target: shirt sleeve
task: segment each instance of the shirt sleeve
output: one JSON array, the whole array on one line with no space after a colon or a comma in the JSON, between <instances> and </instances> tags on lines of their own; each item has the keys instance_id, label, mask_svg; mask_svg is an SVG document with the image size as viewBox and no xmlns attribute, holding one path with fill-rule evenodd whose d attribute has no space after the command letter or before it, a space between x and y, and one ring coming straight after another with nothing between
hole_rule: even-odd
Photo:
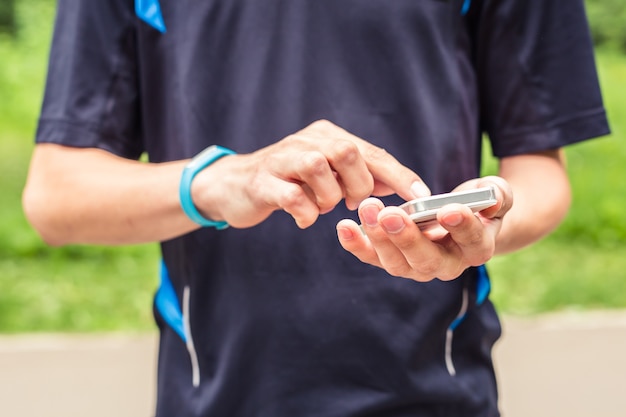
<instances>
[{"instance_id":1,"label":"shirt sleeve","mask_svg":"<svg viewBox=\"0 0 626 417\"><path fill-rule=\"evenodd\" d=\"M481 127L489 136L494 154L500 157L557 148L580 141L610 133L603 104L595 65L594 54L583 0L485 0L473 4L472 16L476 43L475 56L481 101Z\"/></svg>"},{"instance_id":2,"label":"shirt sleeve","mask_svg":"<svg viewBox=\"0 0 626 417\"><path fill-rule=\"evenodd\" d=\"M77 147L94 147L103 149L128 158L137 158L143 151L140 131L139 104L139 94L136 57L136 20L132 7L132 2L116 0L59 0L53 38L50 53L47 81L36 137L36 143L54 143Z\"/></svg>"}]
</instances>

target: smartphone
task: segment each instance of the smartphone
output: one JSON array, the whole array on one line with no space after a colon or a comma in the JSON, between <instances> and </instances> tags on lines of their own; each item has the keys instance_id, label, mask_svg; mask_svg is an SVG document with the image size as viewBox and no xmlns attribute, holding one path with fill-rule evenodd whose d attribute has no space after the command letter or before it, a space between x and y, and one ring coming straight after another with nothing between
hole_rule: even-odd
<instances>
[{"instance_id":1,"label":"smartphone","mask_svg":"<svg viewBox=\"0 0 626 417\"><path fill-rule=\"evenodd\" d=\"M426 225L432 222L436 219L437 213L443 206L453 203L463 204L470 208L473 212L477 212L497 204L495 190L492 186L468 190L442 194L411 200L399 206L408 213L411 219L421 227Z\"/></svg>"}]
</instances>

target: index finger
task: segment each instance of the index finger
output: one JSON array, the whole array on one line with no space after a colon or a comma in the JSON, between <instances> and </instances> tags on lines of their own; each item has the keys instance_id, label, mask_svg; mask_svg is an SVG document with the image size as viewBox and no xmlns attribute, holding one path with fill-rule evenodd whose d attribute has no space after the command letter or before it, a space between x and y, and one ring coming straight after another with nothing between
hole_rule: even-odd
<instances>
[{"instance_id":1,"label":"index finger","mask_svg":"<svg viewBox=\"0 0 626 417\"><path fill-rule=\"evenodd\" d=\"M365 162L367 169L372 175L375 183L373 195L382 196L395 193L407 200L422 197L429 196L431 192L419 175L412 170L402 164L394 157L383 148L374 145L327 121L318 121L311 125L311 129L319 131L321 135L335 137L349 140L356 144Z\"/></svg>"}]
</instances>

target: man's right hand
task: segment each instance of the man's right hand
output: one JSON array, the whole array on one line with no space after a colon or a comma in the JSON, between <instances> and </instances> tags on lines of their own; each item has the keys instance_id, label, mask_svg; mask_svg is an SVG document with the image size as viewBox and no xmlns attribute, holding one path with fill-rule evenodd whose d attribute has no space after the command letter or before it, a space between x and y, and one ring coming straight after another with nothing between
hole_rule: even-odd
<instances>
[{"instance_id":1,"label":"man's right hand","mask_svg":"<svg viewBox=\"0 0 626 417\"><path fill-rule=\"evenodd\" d=\"M292 215L299 227L306 228L313 224L320 214L328 213L344 198L349 209L356 209L361 201L370 196L381 196L397 193L406 200L427 195L431 193L416 173L401 164L385 150L353 135L330 122L322 120L316 122L276 143L249 154L224 156L197 175L192 185L192 195L195 205L205 216L214 220L224 220L234 227L251 227L263 221L275 210L283 210Z\"/></svg>"},{"instance_id":2,"label":"man's right hand","mask_svg":"<svg viewBox=\"0 0 626 417\"><path fill-rule=\"evenodd\" d=\"M223 157L200 172L192 182L192 200L206 218L226 221L234 227L251 227L263 221L275 210L284 210L292 215L298 225L304 228L314 223L319 215L332 210L344 197L349 208L355 209L362 200L371 195L379 196L396 193L407 199L427 195L429 191L417 174L402 165L385 151L326 121L318 121L272 145L249 154ZM162 241L182 235L198 228L182 211L178 191L182 170L188 160L159 163L146 163L127 159L97 148L78 148L42 142L35 147L23 199L24 208L28 219L46 242L55 245L74 243L107 244L127 244Z\"/></svg>"}]
</instances>

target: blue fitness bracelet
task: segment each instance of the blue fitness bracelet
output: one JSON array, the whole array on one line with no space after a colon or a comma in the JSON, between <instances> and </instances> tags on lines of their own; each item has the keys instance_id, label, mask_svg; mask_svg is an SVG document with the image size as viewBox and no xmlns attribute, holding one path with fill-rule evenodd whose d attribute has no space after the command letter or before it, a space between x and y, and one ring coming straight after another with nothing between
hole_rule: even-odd
<instances>
[{"instance_id":1,"label":"blue fitness bracelet","mask_svg":"<svg viewBox=\"0 0 626 417\"><path fill-rule=\"evenodd\" d=\"M224 229L228 227L228 223L224 221L214 221L207 219L198 211L193 202L191 194L191 185L192 181L197 174L206 167L222 157L236 153L232 150L216 145L212 145L198 154L184 167L180 181L179 194L180 203L185 214L194 222L204 227L214 227L219 230Z\"/></svg>"}]
</instances>

